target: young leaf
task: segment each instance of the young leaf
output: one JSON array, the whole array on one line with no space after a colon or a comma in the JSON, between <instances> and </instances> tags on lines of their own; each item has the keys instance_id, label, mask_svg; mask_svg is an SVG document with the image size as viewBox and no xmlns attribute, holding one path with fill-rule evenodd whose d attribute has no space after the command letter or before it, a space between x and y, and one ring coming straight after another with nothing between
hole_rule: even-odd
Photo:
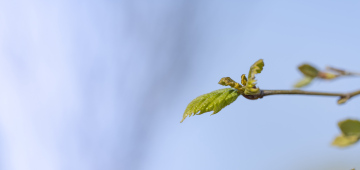
<instances>
[{"instance_id":1,"label":"young leaf","mask_svg":"<svg viewBox=\"0 0 360 170\"><path fill-rule=\"evenodd\" d=\"M187 116L198 115L203 114L203 113L212 111L214 112L210 115L218 113L221 109L222 109L228 105L235 101L240 94L238 93L236 89L230 88L223 88L225 89L220 89L200 96L196 98L188 104L188 105L183 115L183 118L180 123L182 123Z\"/></svg>"},{"instance_id":2,"label":"young leaf","mask_svg":"<svg viewBox=\"0 0 360 170\"><path fill-rule=\"evenodd\" d=\"M347 136L356 135L360 136L360 121L348 119L343 121L342 121L338 123L338 125L341 130L343 134Z\"/></svg>"},{"instance_id":3,"label":"young leaf","mask_svg":"<svg viewBox=\"0 0 360 170\"><path fill-rule=\"evenodd\" d=\"M241 84L245 86L246 86L247 82L247 79L245 74L242 74L241 79Z\"/></svg>"},{"instance_id":4,"label":"young leaf","mask_svg":"<svg viewBox=\"0 0 360 170\"><path fill-rule=\"evenodd\" d=\"M306 76L301 80L299 81L293 86L296 88L300 88L305 86L311 83L313 79L312 77Z\"/></svg>"},{"instance_id":5,"label":"young leaf","mask_svg":"<svg viewBox=\"0 0 360 170\"><path fill-rule=\"evenodd\" d=\"M314 67L308 64L304 64L298 67L298 69L306 76L308 76L314 78L318 76L319 71Z\"/></svg>"},{"instance_id":6,"label":"young leaf","mask_svg":"<svg viewBox=\"0 0 360 170\"><path fill-rule=\"evenodd\" d=\"M233 88L237 89L237 90L242 92L243 90L242 85L241 85L229 77L224 77L217 83L224 86L229 86Z\"/></svg>"},{"instance_id":7,"label":"young leaf","mask_svg":"<svg viewBox=\"0 0 360 170\"><path fill-rule=\"evenodd\" d=\"M359 141L360 137L360 121L348 119L338 123L339 128L341 129L342 133L340 136L336 137L332 144L339 147L344 147L349 146Z\"/></svg>"},{"instance_id":8,"label":"young leaf","mask_svg":"<svg viewBox=\"0 0 360 170\"><path fill-rule=\"evenodd\" d=\"M246 83L245 94L246 95L253 95L258 94L260 90L254 85L256 85L255 74L261 73L262 69L263 71L264 63L262 59L261 59L257 61L250 67L250 68L248 76L248 79Z\"/></svg>"},{"instance_id":9,"label":"young leaf","mask_svg":"<svg viewBox=\"0 0 360 170\"><path fill-rule=\"evenodd\" d=\"M334 140L332 144L332 145L340 147L346 147L351 145L355 143L359 140L359 136L355 135L350 136L340 135L341 136L337 136Z\"/></svg>"}]
</instances>

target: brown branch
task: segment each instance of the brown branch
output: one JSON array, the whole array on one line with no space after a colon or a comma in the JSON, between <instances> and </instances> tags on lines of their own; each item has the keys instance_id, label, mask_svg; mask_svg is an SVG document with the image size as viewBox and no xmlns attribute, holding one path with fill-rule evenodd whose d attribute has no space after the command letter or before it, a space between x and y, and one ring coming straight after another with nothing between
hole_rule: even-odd
<instances>
[{"instance_id":1,"label":"brown branch","mask_svg":"<svg viewBox=\"0 0 360 170\"><path fill-rule=\"evenodd\" d=\"M252 96L253 99L261 98L265 96L274 95L307 95L326 96L337 96L341 98L339 99L345 99L347 100L357 95L360 95L360 90L348 93L337 93L319 92L310 91L294 90L261 90L261 93L257 95ZM247 98L250 96L245 96L245 95L243 96ZM339 104L341 104L340 102Z\"/></svg>"}]
</instances>

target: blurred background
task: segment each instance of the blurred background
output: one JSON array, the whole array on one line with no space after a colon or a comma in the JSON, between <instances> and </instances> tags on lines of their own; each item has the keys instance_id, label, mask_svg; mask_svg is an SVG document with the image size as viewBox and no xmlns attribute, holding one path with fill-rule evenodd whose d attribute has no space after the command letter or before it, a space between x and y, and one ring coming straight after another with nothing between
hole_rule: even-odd
<instances>
[{"instance_id":1,"label":"blurred background","mask_svg":"<svg viewBox=\"0 0 360 170\"><path fill-rule=\"evenodd\" d=\"M222 88L217 82L223 77L229 76L238 81L254 62L261 58L266 62L263 72L257 76L259 87L263 89L292 89L292 85L302 77L296 66L306 62L323 69L328 65L353 71L360 71L359 63L360 43L359 1L217 1L187 0L168 1L162 0L146 1L118 0L91 1L77 0L32 1L18 0L8 1L0 0L0 170L61 170L65 169L108 170L181 170L256 169L279 170L283 169L302 170L329 169L338 170L360 168L360 144L344 149L332 147L330 142L340 133L336 123L347 118L360 119L359 98L355 98L342 106L336 105L337 97L271 96L255 101L246 100L242 97L216 115L205 114L188 118L183 123L179 123L187 104L197 96ZM344 78L332 81L317 81L304 89L318 91L346 92L359 89L359 78Z\"/></svg>"}]
</instances>

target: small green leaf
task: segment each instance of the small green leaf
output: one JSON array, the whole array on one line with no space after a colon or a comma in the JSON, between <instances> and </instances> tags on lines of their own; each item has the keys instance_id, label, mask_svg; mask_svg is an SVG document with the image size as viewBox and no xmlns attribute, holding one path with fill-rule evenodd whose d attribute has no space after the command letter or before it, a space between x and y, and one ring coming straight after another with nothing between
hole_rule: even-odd
<instances>
[{"instance_id":1,"label":"small green leaf","mask_svg":"<svg viewBox=\"0 0 360 170\"><path fill-rule=\"evenodd\" d=\"M180 123L182 123L187 116L198 115L202 114L206 112L215 111L211 114L215 114L217 113L225 107L235 101L240 94L238 93L236 89L230 88L223 88L225 89L220 89L200 96L196 98L188 104L188 105L183 115L183 118Z\"/></svg>"},{"instance_id":2,"label":"small green leaf","mask_svg":"<svg viewBox=\"0 0 360 170\"><path fill-rule=\"evenodd\" d=\"M245 74L242 74L241 79L241 84L244 86L246 86L247 82L247 79Z\"/></svg>"},{"instance_id":3,"label":"small green leaf","mask_svg":"<svg viewBox=\"0 0 360 170\"><path fill-rule=\"evenodd\" d=\"M259 73L263 70L264 64L263 60L261 59L257 61L256 61L250 68L248 76L248 79L246 83L245 91L245 95L254 95L259 93L261 91L255 86L256 84L255 75Z\"/></svg>"},{"instance_id":4,"label":"small green leaf","mask_svg":"<svg viewBox=\"0 0 360 170\"><path fill-rule=\"evenodd\" d=\"M355 135L350 136L340 135L341 136L337 136L334 140L332 144L332 145L340 147L344 147L349 146L355 143L359 140L359 136Z\"/></svg>"},{"instance_id":5,"label":"small green leaf","mask_svg":"<svg viewBox=\"0 0 360 170\"><path fill-rule=\"evenodd\" d=\"M248 80L255 80L255 74L261 73L263 69L264 65L263 59L260 59L254 63L250 68L248 76Z\"/></svg>"},{"instance_id":6,"label":"small green leaf","mask_svg":"<svg viewBox=\"0 0 360 170\"><path fill-rule=\"evenodd\" d=\"M344 135L347 136L355 135L360 136L360 121L356 120L347 119L347 120L342 121L338 123L338 125Z\"/></svg>"},{"instance_id":7,"label":"small green leaf","mask_svg":"<svg viewBox=\"0 0 360 170\"><path fill-rule=\"evenodd\" d=\"M319 71L314 67L308 64L304 64L298 67L298 69L306 76L312 77L313 78L318 76Z\"/></svg>"},{"instance_id":8,"label":"small green leaf","mask_svg":"<svg viewBox=\"0 0 360 170\"><path fill-rule=\"evenodd\" d=\"M306 86L312 82L313 78L308 76L305 76L304 78L297 82L294 86L296 88L300 88Z\"/></svg>"},{"instance_id":9,"label":"small green leaf","mask_svg":"<svg viewBox=\"0 0 360 170\"><path fill-rule=\"evenodd\" d=\"M348 119L338 123L338 125L342 133L340 136L336 137L334 141L333 140L333 145L341 147L345 147L353 144L359 141L360 137L360 121Z\"/></svg>"},{"instance_id":10,"label":"small green leaf","mask_svg":"<svg viewBox=\"0 0 360 170\"><path fill-rule=\"evenodd\" d=\"M218 83L219 84L225 86L234 86L234 85L236 82L232 79L229 77L223 77L223 79L222 77Z\"/></svg>"}]
</instances>

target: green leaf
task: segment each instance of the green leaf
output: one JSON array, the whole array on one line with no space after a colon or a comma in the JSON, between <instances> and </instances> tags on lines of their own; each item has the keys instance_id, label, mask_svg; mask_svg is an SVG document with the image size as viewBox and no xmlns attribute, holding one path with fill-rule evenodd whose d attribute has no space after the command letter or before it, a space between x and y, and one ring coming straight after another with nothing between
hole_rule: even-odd
<instances>
[{"instance_id":1,"label":"green leaf","mask_svg":"<svg viewBox=\"0 0 360 170\"><path fill-rule=\"evenodd\" d=\"M344 147L349 146L359 141L360 137L360 121L348 119L338 123L338 125L342 133L340 136L336 137L332 144L339 147Z\"/></svg>"},{"instance_id":2,"label":"green leaf","mask_svg":"<svg viewBox=\"0 0 360 170\"><path fill-rule=\"evenodd\" d=\"M261 59L257 61L250 67L250 68L248 76L248 79L246 83L245 91L245 95L254 95L259 93L260 92L259 88L256 87L256 84L255 75L259 73L263 70L264 64L263 60Z\"/></svg>"},{"instance_id":3,"label":"green leaf","mask_svg":"<svg viewBox=\"0 0 360 170\"><path fill-rule=\"evenodd\" d=\"M314 67L308 64L304 64L298 67L298 69L306 76L314 78L318 76L319 71Z\"/></svg>"},{"instance_id":4,"label":"green leaf","mask_svg":"<svg viewBox=\"0 0 360 170\"><path fill-rule=\"evenodd\" d=\"M337 136L334 140L332 144L332 145L340 147L346 147L351 145L357 142L358 140L359 142L359 136L355 135L350 136L340 135L341 136Z\"/></svg>"},{"instance_id":5,"label":"green leaf","mask_svg":"<svg viewBox=\"0 0 360 170\"><path fill-rule=\"evenodd\" d=\"M360 121L356 120L347 119L347 120L342 121L338 123L338 125L342 132L345 136L357 135L360 136Z\"/></svg>"},{"instance_id":6,"label":"green leaf","mask_svg":"<svg viewBox=\"0 0 360 170\"><path fill-rule=\"evenodd\" d=\"M247 79L245 74L242 74L241 79L241 84L245 86L246 86L247 82Z\"/></svg>"},{"instance_id":7,"label":"green leaf","mask_svg":"<svg viewBox=\"0 0 360 170\"><path fill-rule=\"evenodd\" d=\"M204 114L202 113L213 111L212 115L217 113L225 107L235 101L240 94L238 93L236 89L230 88L223 88L225 89L220 89L200 96L196 98L188 104L188 105L183 115L183 118L180 123L182 123L187 116L197 115Z\"/></svg>"},{"instance_id":8,"label":"green leaf","mask_svg":"<svg viewBox=\"0 0 360 170\"><path fill-rule=\"evenodd\" d=\"M298 81L294 86L296 88L300 88L306 86L312 82L313 78L308 76L305 76L302 80Z\"/></svg>"}]
</instances>

